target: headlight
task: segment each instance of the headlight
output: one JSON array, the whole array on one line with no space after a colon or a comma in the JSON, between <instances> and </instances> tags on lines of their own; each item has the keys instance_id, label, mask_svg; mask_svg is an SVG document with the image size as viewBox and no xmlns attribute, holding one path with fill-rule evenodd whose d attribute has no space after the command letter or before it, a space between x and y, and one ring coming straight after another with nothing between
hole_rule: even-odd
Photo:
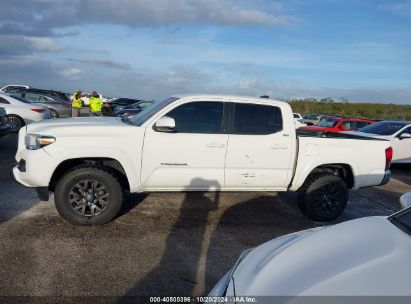
<instances>
[{"instance_id":1,"label":"headlight","mask_svg":"<svg viewBox=\"0 0 411 304\"><path fill-rule=\"evenodd\" d=\"M25 141L26 149L29 150L36 150L53 143L56 141L56 138L51 136L47 136L36 134L27 134L25 137Z\"/></svg>"}]
</instances>

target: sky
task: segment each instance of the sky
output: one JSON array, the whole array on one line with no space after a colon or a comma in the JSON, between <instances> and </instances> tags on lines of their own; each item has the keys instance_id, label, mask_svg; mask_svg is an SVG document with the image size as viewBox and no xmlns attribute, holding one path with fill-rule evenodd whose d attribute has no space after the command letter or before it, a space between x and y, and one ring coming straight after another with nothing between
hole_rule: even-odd
<instances>
[{"instance_id":1,"label":"sky","mask_svg":"<svg viewBox=\"0 0 411 304\"><path fill-rule=\"evenodd\" d=\"M411 104L411 0L291 0L285 1L253 0L8 0L0 0L0 84L27 84L35 87L68 91L79 89L86 91L97 91L105 96L160 100L174 94L187 93L218 93L255 96L268 95L273 98L317 98L330 97L336 100L347 98L352 102L377 102Z\"/></svg>"}]
</instances>

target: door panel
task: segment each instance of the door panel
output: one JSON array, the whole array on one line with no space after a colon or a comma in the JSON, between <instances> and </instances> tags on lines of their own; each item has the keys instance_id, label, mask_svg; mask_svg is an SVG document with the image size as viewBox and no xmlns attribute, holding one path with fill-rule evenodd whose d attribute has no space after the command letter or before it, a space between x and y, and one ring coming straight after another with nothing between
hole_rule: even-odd
<instances>
[{"instance_id":1,"label":"door panel","mask_svg":"<svg viewBox=\"0 0 411 304\"><path fill-rule=\"evenodd\" d=\"M224 164L228 138L228 134L222 134L223 102L191 102L179 106L164 115L175 119L176 128L174 133L159 132L149 126L146 130L143 152L142 179L143 187L148 190L215 190L224 187Z\"/></svg>"},{"instance_id":2,"label":"door panel","mask_svg":"<svg viewBox=\"0 0 411 304\"><path fill-rule=\"evenodd\" d=\"M405 138L400 140L397 136L393 141L394 141L393 150L394 148L394 155L393 160L397 162L411 163L411 138ZM408 133L411 134L411 127L410 127L401 132L400 134L404 133Z\"/></svg>"},{"instance_id":3,"label":"door panel","mask_svg":"<svg viewBox=\"0 0 411 304\"><path fill-rule=\"evenodd\" d=\"M239 189L244 188L251 189L283 189L287 187L290 172L293 149L289 126L283 125L281 111L278 107L262 105L235 104L234 122L229 137L226 160L225 171L225 183L227 188L232 189Z\"/></svg>"}]
</instances>

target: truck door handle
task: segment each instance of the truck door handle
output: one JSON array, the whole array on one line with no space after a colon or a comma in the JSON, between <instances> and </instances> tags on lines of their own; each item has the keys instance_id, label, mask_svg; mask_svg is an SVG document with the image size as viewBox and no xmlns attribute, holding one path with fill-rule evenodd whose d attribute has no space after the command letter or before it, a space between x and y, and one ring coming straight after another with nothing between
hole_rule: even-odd
<instances>
[{"instance_id":1,"label":"truck door handle","mask_svg":"<svg viewBox=\"0 0 411 304\"><path fill-rule=\"evenodd\" d=\"M273 149L286 149L289 147L286 145L277 144L275 145L271 145L270 148Z\"/></svg>"},{"instance_id":2,"label":"truck door handle","mask_svg":"<svg viewBox=\"0 0 411 304\"><path fill-rule=\"evenodd\" d=\"M225 144L220 143L216 142L213 142L209 143L206 145L207 147L216 148L224 148L225 146Z\"/></svg>"}]
</instances>

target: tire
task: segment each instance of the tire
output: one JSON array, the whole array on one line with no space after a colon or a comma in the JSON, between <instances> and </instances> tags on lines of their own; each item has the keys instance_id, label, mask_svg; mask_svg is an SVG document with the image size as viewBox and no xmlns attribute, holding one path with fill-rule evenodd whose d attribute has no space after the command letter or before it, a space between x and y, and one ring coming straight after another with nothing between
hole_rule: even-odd
<instances>
[{"instance_id":1,"label":"tire","mask_svg":"<svg viewBox=\"0 0 411 304\"><path fill-rule=\"evenodd\" d=\"M64 219L73 224L78 225L98 225L106 223L113 219L118 213L122 205L122 189L118 181L114 175L104 168L100 167L85 166L75 168L64 175L59 181L56 186L54 194L55 205L58 212Z\"/></svg>"},{"instance_id":2,"label":"tire","mask_svg":"<svg viewBox=\"0 0 411 304\"><path fill-rule=\"evenodd\" d=\"M59 114L56 110L49 108L50 116L50 118L54 119L55 118L59 118Z\"/></svg>"},{"instance_id":3,"label":"tire","mask_svg":"<svg viewBox=\"0 0 411 304\"><path fill-rule=\"evenodd\" d=\"M101 112L103 116L110 116L112 115L110 110L108 108L104 107L102 107Z\"/></svg>"},{"instance_id":4,"label":"tire","mask_svg":"<svg viewBox=\"0 0 411 304\"><path fill-rule=\"evenodd\" d=\"M10 132L13 133L17 133L25 124L24 120L19 116L18 115L10 114L11 115L7 115L7 120L9 124L11 127Z\"/></svg>"},{"instance_id":5,"label":"tire","mask_svg":"<svg viewBox=\"0 0 411 304\"><path fill-rule=\"evenodd\" d=\"M328 222L333 220L343 213L347 205L348 199L348 189L346 183L341 177L328 173L320 173L309 176L299 193L298 202L299 208L303 214L312 220L319 222Z\"/></svg>"}]
</instances>

